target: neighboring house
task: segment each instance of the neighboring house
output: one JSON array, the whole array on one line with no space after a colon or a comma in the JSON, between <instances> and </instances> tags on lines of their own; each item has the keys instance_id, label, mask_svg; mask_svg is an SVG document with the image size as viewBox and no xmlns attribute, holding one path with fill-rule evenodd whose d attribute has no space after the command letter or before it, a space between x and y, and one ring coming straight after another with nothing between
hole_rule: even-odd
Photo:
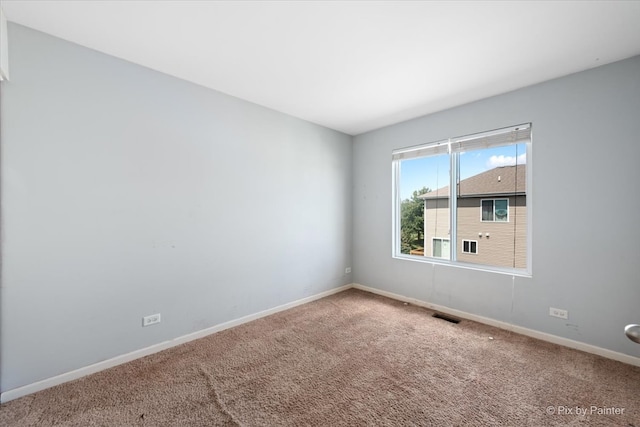
<instances>
[{"instance_id":1,"label":"neighboring house","mask_svg":"<svg viewBox=\"0 0 640 427\"><path fill-rule=\"evenodd\" d=\"M466 262L505 267L526 268L527 227L526 192L526 165L498 167L460 181L458 189L457 233L459 241L457 243L457 260ZM424 227L425 231L424 256L449 259L450 234L449 186L418 196L425 201Z\"/></svg>"}]
</instances>

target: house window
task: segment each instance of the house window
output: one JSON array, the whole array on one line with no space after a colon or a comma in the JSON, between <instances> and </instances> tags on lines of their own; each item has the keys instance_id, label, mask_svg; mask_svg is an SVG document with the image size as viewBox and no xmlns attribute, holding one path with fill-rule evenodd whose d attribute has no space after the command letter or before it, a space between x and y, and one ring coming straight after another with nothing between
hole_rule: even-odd
<instances>
[{"instance_id":1,"label":"house window","mask_svg":"<svg viewBox=\"0 0 640 427\"><path fill-rule=\"evenodd\" d=\"M471 240L462 240L462 252L465 253L473 254L477 254L477 241Z\"/></svg>"},{"instance_id":2,"label":"house window","mask_svg":"<svg viewBox=\"0 0 640 427\"><path fill-rule=\"evenodd\" d=\"M433 257L438 258L449 259L450 250L449 247L449 239L437 238L432 238L432 249Z\"/></svg>"},{"instance_id":3,"label":"house window","mask_svg":"<svg viewBox=\"0 0 640 427\"><path fill-rule=\"evenodd\" d=\"M471 264L489 270L530 275L531 255L530 247L531 223L531 166L527 162L531 149L531 125L527 124L454 138L392 151L393 175L393 257L456 265ZM477 251L480 244L483 248L482 252Z\"/></svg>"},{"instance_id":4,"label":"house window","mask_svg":"<svg viewBox=\"0 0 640 427\"><path fill-rule=\"evenodd\" d=\"M492 200L481 200L481 208L482 221L504 222L508 222L508 207L509 209L508 199L496 199Z\"/></svg>"}]
</instances>

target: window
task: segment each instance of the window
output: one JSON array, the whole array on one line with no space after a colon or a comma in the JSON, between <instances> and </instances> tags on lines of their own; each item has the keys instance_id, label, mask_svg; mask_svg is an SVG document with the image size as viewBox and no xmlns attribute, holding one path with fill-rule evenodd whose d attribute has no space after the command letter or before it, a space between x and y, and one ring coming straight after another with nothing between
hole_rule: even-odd
<instances>
[{"instance_id":1,"label":"window","mask_svg":"<svg viewBox=\"0 0 640 427\"><path fill-rule=\"evenodd\" d=\"M463 249L462 250L463 253L476 254L477 254L477 241L467 240L462 240Z\"/></svg>"},{"instance_id":2,"label":"window","mask_svg":"<svg viewBox=\"0 0 640 427\"><path fill-rule=\"evenodd\" d=\"M511 273L530 274L531 196L531 164L527 162L531 149L531 124L526 124L508 128L444 140L413 147L395 150L392 154L394 203L393 212L393 257L446 263L454 265L473 264L484 269Z\"/></svg>"},{"instance_id":3,"label":"window","mask_svg":"<svg viewBox=\"0 0 640 427\"><path fill-rule=\"evenodd\" d=\"M449 259L449 239L433 238L432 241L432 245L433 257L440 258Z\"/></svg>"},{"instance_id":4,"label":"window","mask_svg":"<svg viewBox=\"0 0 640 427\"><path fill-rule=\"evenodd\" d=\"M498 199L494 200L481 200L482 212L482 221L508 222L508 199Z\"/></svg>"}]
</instances>

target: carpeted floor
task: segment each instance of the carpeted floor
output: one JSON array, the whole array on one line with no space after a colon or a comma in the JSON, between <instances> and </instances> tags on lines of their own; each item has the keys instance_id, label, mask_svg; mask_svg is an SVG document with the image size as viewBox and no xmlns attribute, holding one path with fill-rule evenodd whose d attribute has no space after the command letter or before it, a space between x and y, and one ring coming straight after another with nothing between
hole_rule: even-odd
<instances>
[{"instance_id":1,"label":"carpeted floor","mask_svg":"<svg viewBox=\"0 0 640 427\"><path fill-rule=\"evenodd\" d=\"M517 426L640 426L640 368L533 339L465 320L456 325L433 317L431 311L353 289L144 358L1 405L0 424L4 426L322 426L475 426L492 425Z\"/></svg>"}]
</instances>

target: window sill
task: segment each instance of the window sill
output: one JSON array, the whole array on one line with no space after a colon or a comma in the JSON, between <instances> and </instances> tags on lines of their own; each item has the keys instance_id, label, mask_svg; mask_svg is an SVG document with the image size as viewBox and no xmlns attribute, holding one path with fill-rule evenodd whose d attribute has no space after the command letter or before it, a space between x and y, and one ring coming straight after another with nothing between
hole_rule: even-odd
<instances>
[{"instance_id":1,"label":"window sill","mask_svg":"<svg viewBox=\"0 0 640 427\"><path fill-rule=\"evenodd\" d=\"M439 265L448 266L454 268L460 268L493 273L527 278L531 278L532 274L526 270L500 267L494 267L469 263L433 258L421 256L400 254L399 256L395 254L391 256L395 259L411 261L435 265Z\"/></svg>"}]
</instances>

